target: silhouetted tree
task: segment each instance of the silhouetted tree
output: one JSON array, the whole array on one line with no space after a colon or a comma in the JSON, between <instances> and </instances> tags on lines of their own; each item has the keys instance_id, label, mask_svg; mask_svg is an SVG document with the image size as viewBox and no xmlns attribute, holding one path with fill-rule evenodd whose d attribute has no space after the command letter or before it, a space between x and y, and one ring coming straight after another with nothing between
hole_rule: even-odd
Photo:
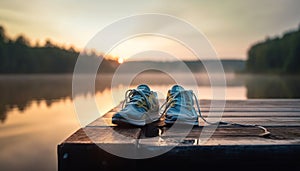
<instances>
[{"instance_id":1,"label":"silhouetted tree","mask_svg":"<svg viewBox=\"0 0 300 171\"><path fill-rule=\"evenodd\" d=\"M18 36L15 40L12 40L7 37L5 33L5 29L0 25L0 73L69 73L73 72L79 53L72 46L68 49L56 46L49 38L46 42L44 46L37 45L35 46L31 46L28 39L22 35ZM105 59L101 56L96 55L96 54L93 50L91 54L87 54L83 57L92 64L99 58L103 58L103 61L101 65L101 72L111 72L115 70L118 65L116 61L113 61Z\"/></svg>"},{"instance_id":2,"label":"silhouetted tree","mask_svg":"<svg viewBox=\"0 0 300 171\"><path fill-rule=\"evenodd\" d=\"M277 37L272 39L268 38L263 42L254 45L249 49L248 54L248 59L246 65L248 71L256 73L281 73L300 74L300 29L296 31L291 31L287 32L280 38Z\"/></svg>"}]
</instances>

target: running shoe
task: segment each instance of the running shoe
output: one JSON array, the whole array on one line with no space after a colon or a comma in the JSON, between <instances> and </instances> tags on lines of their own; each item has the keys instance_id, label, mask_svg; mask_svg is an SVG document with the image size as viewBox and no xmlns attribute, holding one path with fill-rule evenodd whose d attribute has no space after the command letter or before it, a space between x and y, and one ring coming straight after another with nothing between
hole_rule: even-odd
<instances>
[{"instance_id":1,"label":"running shoe","mask_svg":"<svg viewBox=\"0 0 300 171\"><path fill-rule=\"evenodd\" d=\"M168 92L167 97L165 104L164 103L165 108L163 113L165 117L165 123L168 124L174 124L175 122L181 124L198 125L198 115L195 110L194 105L194 100L196 96L194 94L192 90L185 90L182 86L178 85L174 85Z\"/></svg>"},{"instance_id":2,"label":"running shoe","mask_svg":"<svg viewBox=\"0 0 300 171\"><path fill-rule=\"evenodd\" d=\"M132 89L128 90L125 94L125 100L123 103L122 108L120 111L113 115L112 119L112 123L120 125L121 124L129 124L137 126L143 126L149 123L156 121L160 118L159 111L159 104L156 92L150 90L150 89L147 85L141 84L143 85L139 85L136 89Z\"/></svg>"}]
</instances>

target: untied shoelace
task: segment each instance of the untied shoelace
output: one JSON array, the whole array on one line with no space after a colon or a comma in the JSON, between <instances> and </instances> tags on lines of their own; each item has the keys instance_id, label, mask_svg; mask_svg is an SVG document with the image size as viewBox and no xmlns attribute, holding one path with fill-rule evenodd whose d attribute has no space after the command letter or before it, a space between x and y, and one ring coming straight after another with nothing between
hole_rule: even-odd
<instances>
[{"instance_id":1,"label":"untied shoelace","mask_svg":"<svg viewBox=\"0 0 300 171\"><path fill-rule=\"evenodd\" d=\"M196 104L198 113L197 114L204 122L210 125L229 125L243 127L256 127L261 129L265 132L261 134L258 135L263 137L268 136L271 134L266 128L260 125L252 124L241 124L237 123L220 121L216 122L211 122L205 119L202 114L200 108L200 106L198 100L196 96L192 90L182 90L184 91L179 91L173 94L168 93L167 99L166 101L161 107L160 111L165 105L165 107L162 113L161 112L161 117L165 115L165 114L168 109L176 104L178 104L184 107L193 107L192 104L193 103L181 104L183 103L178 103L179 101L176 97L183 93L188 93L192 94L193 97ZM184 97L182 94L181 97Z\"/></svg>"}]
</instances>

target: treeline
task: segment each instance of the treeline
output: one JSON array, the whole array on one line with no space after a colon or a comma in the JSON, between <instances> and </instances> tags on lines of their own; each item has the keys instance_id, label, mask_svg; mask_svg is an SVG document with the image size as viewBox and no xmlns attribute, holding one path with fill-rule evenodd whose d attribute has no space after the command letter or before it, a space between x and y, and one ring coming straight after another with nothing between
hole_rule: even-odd
<instances>
[{"instance_id":1,"label":"treeline","mask_svg":"<svg viewBox=\"0 0 300 171\"><path fill-rule=\"evenodd\" d=\"M263 42L253 45L248 52L248 59L246 63L246 67L248 72L257 73L268 73L291 74L300 74L300 25L297 31L291 31L286 33L281 37L272 38L272 39L268 38Z\"/></svg>"},{"instance_id":2,"label":"treeline","mask_svg":"<svg viewBox=\"0 0 300 171\"><path fill-rule=\"evenodd\" d=\"M184 72L188 71L187 68L192 72L206 72L206 68L204 67L211 66L218 66L219 62L221 63L225 72L239 72L245 69L245 61L241 60L234 60L226 59L218 61L219 60L213 60L203 59L205 60L181 61L168 61L164 62L156 61L129 61L122 64L122 72L126 72L131 73L138 71L141 71L149 68L153 68L162 69L163 71L176 72ZM219 72L216 70L214 71L209 71L212 72ZM155 72L154 70L150 70L151 72Z\"/></svg>"},{"instance_id":3,"label":"treeline","mask_svg":"<svg viewBox=\"0 0 300 171\"><path fill-rule=\"evenodd\" d=\"M37 45L32 47L29 42L25 37L21 35L14 40L9 38L6 34L4 28L0 25L0 74L13 73L72 73L78 57L79 53L72 48L67 49L58 46L54 44L49 40L46 41L45 45L41 46ZM116 61L112 60L103 59L100 67L101 71L108 72L112 72L116 67L118 65ZM99 58L104 58L101 56L95 54L97 53L86 53L85 57L92 63Z\"/></svg>"}]
</instances>

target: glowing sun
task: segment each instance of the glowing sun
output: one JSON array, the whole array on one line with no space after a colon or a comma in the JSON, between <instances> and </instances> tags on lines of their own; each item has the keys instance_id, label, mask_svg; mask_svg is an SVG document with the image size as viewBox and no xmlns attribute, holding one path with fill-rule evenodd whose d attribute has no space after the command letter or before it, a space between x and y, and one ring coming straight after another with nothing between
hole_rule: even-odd
<instances>
[{"instance_id":1,"label":"glowing sun","mask_svg":"<svg viewBox=\"0 0 300 171\"><path fill-rule=\"evenodd\" d=\"M121 57L118 58L118 63L121 64L124 62L124 59Z\"/></svg>"}]
</instances>

